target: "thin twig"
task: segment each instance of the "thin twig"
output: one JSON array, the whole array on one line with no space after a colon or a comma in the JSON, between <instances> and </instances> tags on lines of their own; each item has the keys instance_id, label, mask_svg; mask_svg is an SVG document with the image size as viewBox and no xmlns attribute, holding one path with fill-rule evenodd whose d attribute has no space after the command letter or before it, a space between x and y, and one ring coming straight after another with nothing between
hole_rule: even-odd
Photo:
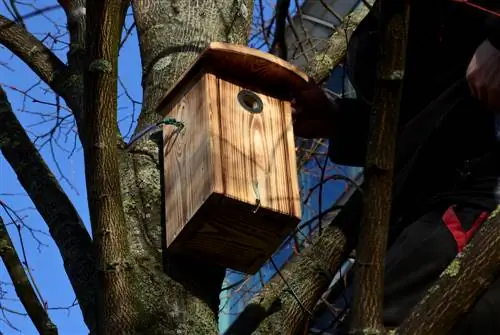
<instances>
[{"instance_id":1,"label":"thin twig","mask_svg":"<svg viewBox=\"0 0 500 335\"><path fill-rule=\"evenodd\" d=\"M23 268L21 261L18 256L11 240L9 236L5 224L0 216L0 255L6 267L10 277L14 285L17 294L28 314L30 318L40 334L55 335L59 334L57 328L50 319L42 303L38 298Z\"/></svg>"}]
</instances>

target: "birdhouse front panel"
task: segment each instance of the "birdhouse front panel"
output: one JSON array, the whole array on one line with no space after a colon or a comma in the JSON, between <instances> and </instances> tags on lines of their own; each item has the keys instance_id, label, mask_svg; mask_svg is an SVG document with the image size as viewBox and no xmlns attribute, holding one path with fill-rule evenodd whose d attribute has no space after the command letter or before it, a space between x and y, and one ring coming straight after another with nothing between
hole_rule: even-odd
<instances>
[{"instance_id":1,"label":"birdhouse front panel","mask_svg":"<svg viewBox=\"0 0 500 335\"><path fill-rule=\"evenodd\" d=\"M248 89L244 84L235 82L207 71L193 78L165 114L184 123L185 127L181 132L172 127L164 127L164 173L167 247L171 250L180 252L214 262L222 266L249 273L257 271L296 226L300 219L301 211L290 103L267 94Z\"/></svg>"},{"instance_id":2,"label":"birdhouse front panel","mask_svg":"<svg viewBox=\"0 0 500 335\"><path fill-rule=\"evenodd\" d=\"M218 92L217 120L212 123L211 136L213 147L213 160L219 160L220 167L215 169L215 192L246 203L250 206L267 208L279 213L287 214L291 216L300 217L300 205L298 197L299 193L290 107L289 103L252 91L247 90L243 87L207 74L208 88L216 87ZM256 111L249 111L254 107ZM209 95L214 96L214 92Z\"/></svg>"}]
</instances>

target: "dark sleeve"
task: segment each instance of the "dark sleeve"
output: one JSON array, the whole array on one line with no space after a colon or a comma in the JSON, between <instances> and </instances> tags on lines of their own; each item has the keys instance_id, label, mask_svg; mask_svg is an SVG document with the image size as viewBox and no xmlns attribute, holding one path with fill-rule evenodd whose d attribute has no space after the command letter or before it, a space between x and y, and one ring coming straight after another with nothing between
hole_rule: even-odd
<instances>
[{"instance_id":1,"label":"dark sleeve","mask_svg":"<svg viewBox=\"0 0 500 335\"><path fill-rule=\"evenodd\" d=\"M491 15L487 20L486 25L487 25L488 33L488 39L493 46L499 50L500 50L500 17L498 16Z\"/></svg>"},{"instance_id":2,"label":"dark sleeve","mask_svg":"<svg viewBox=\"0 0 500 335\"><path fill-rule=\"evenodd\" d=\"M329 142L328 154L330 159L337 164L353 166L364 166L369 128L370 114L370 106L359 99L353 99L343 98L335 100L339 107L340 112L332 126L332 130Z\"/></svg>"}]
</instances>

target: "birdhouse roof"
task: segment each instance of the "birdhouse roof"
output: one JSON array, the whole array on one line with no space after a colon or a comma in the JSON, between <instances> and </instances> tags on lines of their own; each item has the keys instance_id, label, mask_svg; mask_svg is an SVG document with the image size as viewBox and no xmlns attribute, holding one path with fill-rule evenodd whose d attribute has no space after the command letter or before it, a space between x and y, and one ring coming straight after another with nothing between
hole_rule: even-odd
<instances>
[{"instance_id":1,"label":"birdhouse roof","mask_svg":"<svg viewBox=\"0 0 500 335\"><path fill-rule=\"evenodd\" d=\"M167 93L157 107L157 111L164 116L168 108L194 78L201 73L211 72L222 79L235 82L241 86L288 101L295 99L299 105L307 106L311 118L317 119L321 109L314 107L325 103L326 97L324 93L318 85L309 79L307 75L295 66L271 54L244 46L217 42L212 42L198 57L192 65Z\"/></svg>"}]
</instances>

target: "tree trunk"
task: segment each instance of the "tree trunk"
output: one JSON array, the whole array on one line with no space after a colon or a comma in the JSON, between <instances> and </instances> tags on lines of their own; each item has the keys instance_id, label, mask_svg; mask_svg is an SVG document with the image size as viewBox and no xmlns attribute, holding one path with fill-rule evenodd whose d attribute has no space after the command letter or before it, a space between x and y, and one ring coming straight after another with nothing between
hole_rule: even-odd
<instances>
[{"instance_id":1,"label":"tree trunk","mask_svg":"<svg viewBox=\"0 0 500 335\"><path fill-rule=\"evenodd\" d=\"M165 219L163 215L162 168L161 156L157 143L148 138L136 143L130 152L121 147L119 155L119 170L122 202L125 216L130 265L134 268L134 278L130 283L137 309L139 323L131 333L138 334L218 334L217 320L220 288L225 274L225 269L187 259L181 256L172 256L163 252ZM143 74L143 107L136 132L159 119L154 110L163 96L207 45L213 41L224 41L246 44L252 3L226 0L206 1L139 1L132 2L135 19L139 35Z\"/></svg>"},{"instance_id":2,"label":"tree trunk","mask_svg":"<svg viewBox=\"0 0 500 335\"><path fill-rule=\"evenodd\" d=\"M119 44L127 3L122 0L112 0L105 2L90 2L87 7L86 62L84 75L85 95L83 127L79 129L83 142L86 180L89 208L97 270L97 334L127 334L134 333L140 321L140 316L136 308L135 293L131 285L134 281L133 273L135 268L129 258L129 249L121 194L120 177L118 169L117 130L117 110L118 54Z\"/></svg>"},{"instance_id":3,"label":"tree trunk","mask_svg":"<svg viewBox=\"0 0 500 335\"><path fill-rule=\"evenodd\" d=\"M372 119L365 166L364 201L360 232L356 254L354 277L354 296L351 306L351 322L349 326L351 334L384 333L383 317L384 266L391 213L391 205L394 171L395 151L398 127L399 113L405 68L409 13L409 1L394 2L381 0L376 5L380 21L379 27L380 35L375 92L372 110Z\"/></svg>"}]
</instances>

